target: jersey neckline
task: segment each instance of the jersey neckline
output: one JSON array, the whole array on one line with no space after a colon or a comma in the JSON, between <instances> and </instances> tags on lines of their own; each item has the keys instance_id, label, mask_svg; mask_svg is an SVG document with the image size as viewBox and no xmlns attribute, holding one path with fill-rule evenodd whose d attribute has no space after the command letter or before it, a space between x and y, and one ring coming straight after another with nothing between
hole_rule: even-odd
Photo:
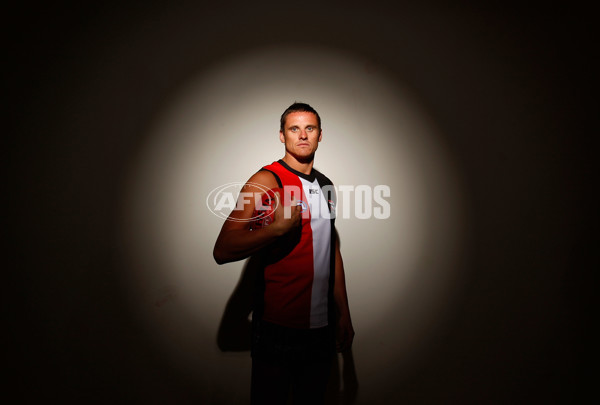
<instances>
[{"instance_id":1,"label":"jersey neckline","mask_svg":"<svg viewBox=\"0 0 600 405\"><path fill-rule=\"evenodd\" d=\"M280 159L276 162L281 165L286 169L299 177L300 177L308 181L313 182L316 178L316 174L317 170L313 168L311 168L311 170L310 174L306 174L298 171L292 168L286 163L281 159Z\"/></svg>"}]
</instances>

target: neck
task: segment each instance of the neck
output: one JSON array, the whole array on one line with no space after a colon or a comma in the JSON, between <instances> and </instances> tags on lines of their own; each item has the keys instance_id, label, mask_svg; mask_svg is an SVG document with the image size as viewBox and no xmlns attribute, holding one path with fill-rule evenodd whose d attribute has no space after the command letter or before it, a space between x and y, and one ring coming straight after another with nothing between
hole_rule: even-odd
<instances>
[{"instance_id":1,"label":"neck","mask_svg":"<svg viewBox=\"0 0 600 405\"><path fill-rule=\"evenodd\" d=\"M295 170L302 173L306 174L310 174L312 170L314 161L314 154L305 159L299 159L287 153L286 153L282 160L289 166Z\"/></svg>"}]
</instances>

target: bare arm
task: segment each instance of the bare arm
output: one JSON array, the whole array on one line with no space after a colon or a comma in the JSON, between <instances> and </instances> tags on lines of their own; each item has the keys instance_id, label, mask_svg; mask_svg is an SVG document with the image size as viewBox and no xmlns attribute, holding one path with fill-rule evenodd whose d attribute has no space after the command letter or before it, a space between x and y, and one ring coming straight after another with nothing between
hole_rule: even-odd
<instances>
[{"instance_id":1,"label":"bare arm","mask_svg":"<svg viewBox=\"0 0 600 405\"><path fill-rule=\"evenodd\" d=\"M302 207L292 207L291 218L284 218L280 196L275 193L277 208L274 213L273 221L269 226L250 231L250 219L253 214L255 206L254 200L241 206L241 210L233 210L229 217L224 223L214 246L213 255L216 262L220 264L241 260L246 258L263 248L271 244L281 236L300 225L301 221L300 211ZM242 191L259 197L264 191L264 187L269 189L278 187L271 173L265 172L258 172L249 179Z\"/></svg>"},{"instance_id":2,"label":"bare arm","mask_svg":"<svg viewBox=\"0 0 600 405\"><path fill-rule=\"evenodd\" d=\"M355 333L352 324L349 307L345 279L345 273L340 248L339 238L335 229L335 273L334 296L338 317L337 334L336 344L338 352L346 351L351 347Z\"/></svg>"}]
</instances>

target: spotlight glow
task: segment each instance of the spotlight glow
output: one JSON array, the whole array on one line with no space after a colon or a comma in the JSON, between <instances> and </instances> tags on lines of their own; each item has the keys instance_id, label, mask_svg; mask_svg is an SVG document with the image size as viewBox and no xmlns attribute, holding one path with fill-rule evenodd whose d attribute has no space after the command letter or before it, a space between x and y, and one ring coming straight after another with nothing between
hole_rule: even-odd
<instances>
[{"instance_id":1,"label":"spotlight glow","mask_svg":"<svg viewBox=\"0 0 600 405\"><path fill-rule=\"evenodd\" d=\"M216 335L223 310L240 275L243 262L217 266L212 257L212 248L223 221L206 209L206 196L219 185L246 181L258 168L282 157L284 150L278 138L278 119L283 110L295 100L309 103L319 111L323 121L323 139L316 154L315 167L339 185L389 185L390 218L384 219L337 218L336 224L341 238L352 317L357 334L353 351L363 392L376 388L376 371L386 365L404 363L408 368L414 355L427 347L427 338L441 321L440 314L452 304L450 293L457 278L456 261L462 247L462 208L460 183L454 165L439 141L439 131L407 90L382 67L357 55L326 48L290 46L255 49L219 62L185 85L157 119L128 181L129 194L125 203L125 239L131 264L130 284L138 312L177 365L196 372L199 380L209 382L233 371L241 375L220 386L224 390L249 390L249 372L249 354L225 355L216 349Z\"/></svg>"}]
</instances>

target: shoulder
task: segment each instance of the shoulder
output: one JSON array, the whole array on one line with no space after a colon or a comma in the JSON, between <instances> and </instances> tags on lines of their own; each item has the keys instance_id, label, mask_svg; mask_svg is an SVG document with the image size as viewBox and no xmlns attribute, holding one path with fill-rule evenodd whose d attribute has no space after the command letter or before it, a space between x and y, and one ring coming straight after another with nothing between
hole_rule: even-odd
<instances>
[{"instance_id":1,"label":"shoulder","mask_svg":"<svg viewBox=\"0 0 600 405\"><path fill-rule=\"evenodd\" d=\"M325 185L333 186L333 183L329 178L319 171L313 168L313 173L316 178L321 186L327 186Z\"/></svg>"},{"instance_id":2,"label":"shoulder","mask_svg":"<svg viewBox=\"0 0 600 405\"><path fill-rule=\"evenodd\" d=\"M278 184L274 174L267 170L260 170L252 175L248 180L244 186L244 189L248 189L248 191L264 191L265 188L270 189L278 187Z\"/></svg>"}]
</instances>

